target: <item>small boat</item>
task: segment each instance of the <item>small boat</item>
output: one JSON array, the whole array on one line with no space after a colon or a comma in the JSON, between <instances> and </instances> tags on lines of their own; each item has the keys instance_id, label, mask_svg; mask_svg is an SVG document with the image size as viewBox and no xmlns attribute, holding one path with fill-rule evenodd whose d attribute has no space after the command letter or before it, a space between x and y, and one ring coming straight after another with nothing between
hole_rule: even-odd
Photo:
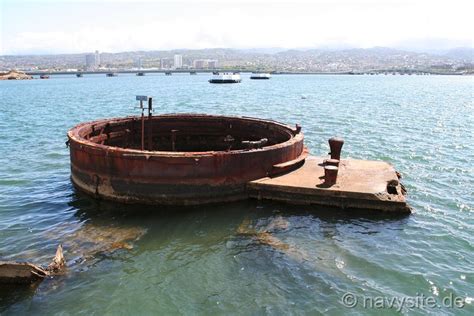
<instances>
[{"instance_id":1,"label":"small boat","mask_svg":"<svg viewBox=\"0 0 474 316\"><path fill-rule=\"evenodd\" d=\"M172 75L172 72L168 71L164 73L166 74L165 75L169 76Z\"/></svg>"},{"instance_id":2,"label":"small boat","mask_svg":"<svg viewBox=\"0 0 474 316\"><path fill-rule=\"evenodd\" d=\"M212 74L215 75L219 75L219 72L217 71L213 71Z\"/></svg>"},{"instance_id":3,"label":"small boat","mask_svg":"<svg viewBox=\"0 0 474 316\"><path fill-rule=\"evenodd\" d=\"M209 83L218 83L216 84L222 83L220 84L227 83L240 83L241 81L241 77L239 73L221 73L223 74L218 73L218 74L213 76L213 78L209 80Z\"/></svg>"},{"instance_id":4,"label":"small boat","mask_svg":"<svg viewBox=\"0 0 474 316\"><path fill-rule=\"evenodd\" d=\"M118 75L115 73L107 73L106 76L109 77L115 77Z\"/></svg>"},{"instance_id":5,"label":"small boat","mask_svg":"<svg viewBox=\"0 0 474 316\"><path fill-rule=\"evenodd\" d=\"M197 74L196 71L192 71L191 70L190 75L196 75Z\"/></svg>"},{"instance_id":6,"label":"small boat","mask_svg":"<svg viewBox=\"0 0 474 316\"><path fill-rule=\"evenodd\" d=\"M269 79L271 78L271 74L269 73L253 73L250 77L250 79Z\"/></svg>"},{"instance_id":7,"label":"small boat","mask_svg":"<svg viewBox=\"0 0 474 316\"><path fill-rule=\"evenodd\" d=\"M139 76L143 76L146 74L143 72L139 72L135 75Z\"/></svg>"},{"instance_id":8,"label":"small boat","mask_svg":"<svg viewBox=\"0 0 474 316\"><path fill-rule=\"evenodd\" d=\"M51 77L49 75L43 74L44 75L40 75L40 79L48 79Z\"/></svg>"},{"instance_id":9,"label":"small boat","mask_svg":"<svg viewBox=\"0 0 474 316\"><path fill-rule=\"evenodd\" d=\"M76 73L76 77L81 78L79 77L83 77L83 74L81 73Z\"/></svg>"}]
</instances>

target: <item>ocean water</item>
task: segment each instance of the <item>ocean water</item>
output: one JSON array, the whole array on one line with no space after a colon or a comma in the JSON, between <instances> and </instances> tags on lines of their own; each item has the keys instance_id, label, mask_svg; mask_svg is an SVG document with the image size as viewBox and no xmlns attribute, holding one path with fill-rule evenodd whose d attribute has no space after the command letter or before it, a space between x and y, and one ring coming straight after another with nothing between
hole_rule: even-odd
<instances>
[{"instance_id":1,"label":"ocean water","mask_svg":"<svg viewBox=\"0 0 474 316\"><path fill-rule=\"evenodd\" d=\"M175 74L171 76L156 74L140 77L129 74L107 79L104 75L54 76L48 80L0 82L0 260L25 260L48 265L58 244L63 244L69 269L63 274L31 287L0 286L0 314L74 315L109 314L250 314L254 315L309 314L410 314L474 315L474 77L446 76L382 76L278 75L267 81L251 81L245 74L240 85L212 85L207 82L208 75ZM344 137L343 157L389 161L403 176L402 180L408 190L408 200L414 211L410 216L392 216L370 212L356 212L254 201L189 208L129 206L95 200L76 191L70 183L69 152L65 145L67 130L80 122L101 118L138 114L134 100L136 94L153 95L156 113L187 112L255 116L303 126L306 143L313 155L325 155L328 151L327 138L336 135Z\"/></svg>"}]
</instances>

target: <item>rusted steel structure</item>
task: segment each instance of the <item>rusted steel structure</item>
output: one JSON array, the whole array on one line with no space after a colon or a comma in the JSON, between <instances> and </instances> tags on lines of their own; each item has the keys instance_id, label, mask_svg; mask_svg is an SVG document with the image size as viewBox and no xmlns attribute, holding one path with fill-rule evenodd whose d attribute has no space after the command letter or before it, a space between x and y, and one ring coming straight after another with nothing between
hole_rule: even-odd
<instances>
[{"instance_id":1,"label":"rusted steel structure","mask_svg":"<svg viewBox=\"0 0 474 316\"><path fill-rule=\"evenodd\" d=\"M150 113L147 117L141 116L100 120L81 124L71 129L68 133L71 162L71 178L77 188L98 197L129 203L165 204L172 205L191 205L247 199L246 185L250 181L287 172L302 165L307 155L307 151L304 146L304 137L299 126L293 127L272 121L245 117L218 116L191 114L173 114L153 116Z\"/></svg>"},{"instance_id":2,"label":"rusted steel structure","mask_svg":"<svg viewBox=\"0 0 474 316\"><path fill-rule=\"evenodd\" d=\"M254 118L192 114L182 114L152 115L152 99L145 96L136 96L140 102L141 116L99 120L78 125L68 132L71 162L71 178L77 188L97 197L128 203L137 203L175 205L192 205L240 200L250 198L277 200L295 204L312 204L408 213L412 211L405 200L406 190L399 181L400 175L390 164L383 162L346 159L341 159L341 152L344 140L340 138L329 138L330 158L308 156L300 126L293 127L273 121Z\"/></svg>"}]
</instances>

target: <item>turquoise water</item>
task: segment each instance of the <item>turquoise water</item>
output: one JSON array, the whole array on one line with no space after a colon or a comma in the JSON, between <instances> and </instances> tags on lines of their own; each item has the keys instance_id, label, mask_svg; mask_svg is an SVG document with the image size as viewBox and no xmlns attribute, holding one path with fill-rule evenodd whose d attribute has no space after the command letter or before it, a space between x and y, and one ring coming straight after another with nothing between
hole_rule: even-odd
<instances>
[{"instance_id":1,"label":"turquoise water","mask_svg":"<svg viewBox=\"0 0 474 316\"><path fill-rule=\"evenodd\" d=\"M208 75L142 76L123 75L113 78L89 74L82 78L55 75L49 80L0 82L0 260L27 260L42 264L50 261L58 244L63 243L69 268L65 274L45 281L37 287L17 289L0 286L0 314L203 314L347 314L400 314L395 308L369 308L370 300L433 297L439 307L401 305L401 312L407 314L474 314L474 79L470 77L444 76L274 76L270 81L250 81L245 74L240 85L212 85L207 83ZM285 123L302 125L307 145L313 154L322 155L328 152L327 139L336 134L345 138L343 156L388 161L402 173L413 215L399 217L252 201L194 208L173 208L129 206L97 201L74 190L69 179L69 152L65 145L67 130L79 122L108 117L137 114L134 98L138 93L153 96L157 113L189 112L243 115L274 119ZM343 298L348 291L359 300L354 308L345 307ZM451 306L446 298L460 298L464 307ZM273 239L261 242L265 229Z\"/></svg>"}]
</instances>

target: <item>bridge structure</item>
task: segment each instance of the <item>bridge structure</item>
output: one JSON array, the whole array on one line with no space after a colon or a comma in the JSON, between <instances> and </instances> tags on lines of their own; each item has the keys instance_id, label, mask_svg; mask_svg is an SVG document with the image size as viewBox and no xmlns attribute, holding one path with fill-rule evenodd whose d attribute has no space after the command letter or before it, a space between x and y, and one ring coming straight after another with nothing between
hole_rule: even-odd
<instances>
[{"instance_id":1,"label":"bridge structure","mask_svg":"<svg viewBox=\"0 0 474 316\"><path fill-rule=\"evenodd\" d=\"M166 74L180 74L187 73L189 74L223 72L240 73L269 72L274 75L283 74L326 74L330 75L339 74L354 74L350 72L299 72L277 71L264 71L260 69L244 69L234 68L232 69L112 69L81 71L27 71L26 74L34 76L45 75L75 75L80 74L84 75L101 74L106 75L111 73L118 74L139 74L137 73L146 74L159 73Z\"/></svg>"},{"instance_id":2,"label":"bridge structure","mask_svg":"<svg viewBox=\"0 0 474 316\"><path fill-rule=\"evenodd\" d=\"M142 75L155 73L160 74L183 74L185 73L193 75L198 73L229 72L243 73L264 72L269 72L273 75L396 75L420 75L461 75L464 73L445 73L426 70L389 69L379 69L360 71L323 72L290 71L263 71L260 69L244 69L235 68L231 69L107 69L91 71L28 71L25 73L32 76L49 75L86 75L101 74L105 75L110 74L138 74Z\"/></svg>"},{"instance_id":3,"label":"bridge structure","mask_svg":"<svg viewBox=\"0 0 474 316\"><path fill-rule=\"evenodd\" d=\"M105 75L109 73L121 74L132 74L141 73L145 74L152 73L189 73L202 73L225 72L252 72L252 70L245 69L107 69L95 70L73 71L29 71L25 74L32 75L72 75L81 74L85 75L90 74L103 74Z\"/></svg>"}]
</instances>

